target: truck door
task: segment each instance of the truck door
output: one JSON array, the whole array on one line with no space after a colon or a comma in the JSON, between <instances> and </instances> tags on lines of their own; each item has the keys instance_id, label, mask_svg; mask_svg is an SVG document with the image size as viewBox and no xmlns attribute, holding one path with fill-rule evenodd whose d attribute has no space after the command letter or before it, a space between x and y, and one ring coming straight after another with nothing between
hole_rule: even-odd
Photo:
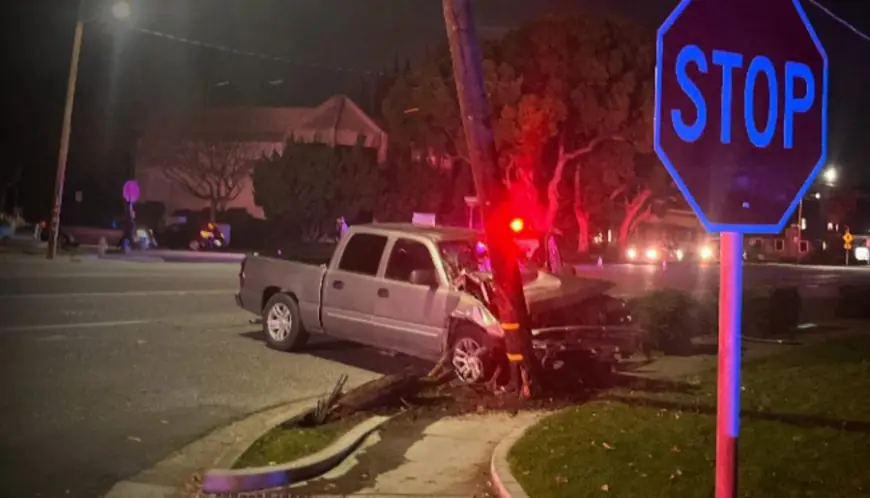
<instances>
[{"instance_id":1,"label":"truck door","mask_svg":"<svg viewBox=\"0 0 870 498\"><path fill-rule=\"evenodd\" d=\"M386 236L367 233L354 233L344 245L339 261L327 271L324 283L322 302L322 321L325 333L332 336L378 347L385 347L373 341L373 321L374 307L380 280L377 276L383 254L388 240Z\"/></svg>"},{"instance_id":2,"label":"truck door","mask_svg":"<svg viewBox=\"0 0 870 498\"><path fill-rule=\"evenodd\" d=\"M375 326L378 334L393 349L417 357L437 359L440 355L443 335L446 331L446 323L449 288L441 282L430 250L425 244L411 239L397 238L392 246L378 293L375 306ZM428 283L413 283L411 277L414 270L432 275L433 280Z\"/></svg>"}]
</instances>

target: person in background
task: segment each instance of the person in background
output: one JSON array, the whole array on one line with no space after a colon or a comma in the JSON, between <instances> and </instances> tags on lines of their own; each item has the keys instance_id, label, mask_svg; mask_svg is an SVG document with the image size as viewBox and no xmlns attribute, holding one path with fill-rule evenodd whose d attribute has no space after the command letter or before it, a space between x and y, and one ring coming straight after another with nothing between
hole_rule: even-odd
<instances>
[{"instance_id":1,"label":"person in background","mask_svg":"<svg viewBox=\"0 0 870 498\"><path fill-rule=\"evenodd\" d=\"M118 243L118 247L126 252L133 247L135 238L136 227L135 220L135 213L131 205L126 209L126 213L122 227L123 234Z\"/></svg>"}]
</instances>

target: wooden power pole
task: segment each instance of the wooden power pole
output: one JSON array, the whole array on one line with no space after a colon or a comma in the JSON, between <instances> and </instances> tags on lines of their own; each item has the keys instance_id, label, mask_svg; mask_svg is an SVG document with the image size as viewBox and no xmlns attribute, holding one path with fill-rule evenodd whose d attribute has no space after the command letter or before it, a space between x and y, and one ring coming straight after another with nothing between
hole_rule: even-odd
<instances>
[{"instance_id":1,"label":"wooden power pole","mask_svg":"<svg viewBox=\"0 0 870 498\"><path fill-rule=\"evenodd\" d=\"M518 261L519 251L510 228L509 194L500 180L489 102L484 83L481 54L474 26L471 0L442 0L446 28L452 57L456 87L477 197L481 209L486 239L491 257L494 283L497 290L496 305L500 321L505 332L505 346L514 381L520 374L523 395L529 397L538 379L538 365L532 348L530 319L526 304Z\"/></svg>"}]
</instances>

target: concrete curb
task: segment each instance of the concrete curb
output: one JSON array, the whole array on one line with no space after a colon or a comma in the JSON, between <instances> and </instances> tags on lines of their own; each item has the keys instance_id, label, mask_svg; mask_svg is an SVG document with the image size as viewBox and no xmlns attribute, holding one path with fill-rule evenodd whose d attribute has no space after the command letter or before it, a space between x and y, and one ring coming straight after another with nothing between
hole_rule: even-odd
<instances>
[{"instance_id":1,"label":"concrete curb","mask_svg":"<svg viewBox=\"0 0 870 498\"><path fill-rule=\"evenodd\" d=\"M114 485L104 498L180 498L186 496L182 488L196 474L205 469L229 467L259 438L277 425L302 416L316 407L316 400L321 396L311 396L264 410L215 430L205 437L191 443L182 449L172 454L153 467Z\"/></svg>"},{"instance_id":2,"label":"concrete curb","mask_svg":"<svg viewBox=\"0 0 870 498\"><path fill-rule=\"evenodd\" d=\"M498 497L503 498L530 498L511 472L509 463L507 459L509 451L518 440L526 433L528 429L540 422L544 415L536 417L527 423L515 429L509 435L496 445L491 458L490 467L491 480L495 491Z\"/></svg>"},{"instance_id":3,"label":"concrete curb","mask_svg":"<svg viewBox=\"0 0 870 498\"><path fill-rule=\"evenodd\" d=\"M254 468L227 470L208 470L203 477L202 492L214 494L243 493L258 491L294 484L322 475L341 463L349 454L353 452L364 439L379 428L392 417L374 416L356 426L328 447L316 453L286 464Z\"/></svg>"},{"instance_id":4,"label":"concrete curb","mask_svg":"<svg viewBox=\"0 0 870 498\"><path fill-rule=\"evenodd\" d=\"M146 263L161 263L165 262L165 258L151 256L129 255L103 254L105 255L93 255L90 259L97 259L119 261L124 261Z\"/></svg>"}]
</instances>

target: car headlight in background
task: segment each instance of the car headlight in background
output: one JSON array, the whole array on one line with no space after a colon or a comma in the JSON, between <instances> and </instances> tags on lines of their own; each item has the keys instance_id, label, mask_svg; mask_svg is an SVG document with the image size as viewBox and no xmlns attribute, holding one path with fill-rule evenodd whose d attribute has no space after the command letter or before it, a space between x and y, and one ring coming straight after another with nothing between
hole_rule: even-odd
<instances>
[{"instance_id":1,"label":"car headlight in background","mask_svg":"<svg viewBox=\"0 0 870 498\"><path fill-rule=\"evenodd\" d=\"M855 259L859 261L870 262L870 248L863 246L859 246L854 249L854 253Z\"/></svg>"},{"instance_id":2,"label":"car headlight in background","mask_svg":"<svg viewBox=\"0 0 870 498\"><path fill-rule=\"evenodd\" d=\"M650 248L646 250L645 255L647 259L652 260L656 260L658 256L658 251L654 248Z\"/></svg>"},{"instance_id":3,"label":"car headlight in background","mask_svg":"<svg viewBox=\"0 0 870 498\"><path fill-rule=\"evenodd\" d=\"M629 248L626 253L626 255L629 260L633 260L637 258L637 252L635 248Z\"/></svg>"},{"instance_id":4,"label":"car headlight in background","mask_svg":"<svg viewBox=\"0 0 870 498\"><path fill-rule=\"evenodd\" d=\"M684 257L684 253L681 249L677 249L675 252L676 259L679 261L682 261Z\"/></svg>"},{"instance_id":5,"label":"car headlight in background","mask_svg":"<svg viewBox=\"0 0 870 498\"><path fill-rule=\"evenodd\" d=\"M701 248L700 252L700 256L702 260L708 260L712 259L713 255L713 252L711 248L707 246L705 246Z\"/></svg>"}]
</instances>

